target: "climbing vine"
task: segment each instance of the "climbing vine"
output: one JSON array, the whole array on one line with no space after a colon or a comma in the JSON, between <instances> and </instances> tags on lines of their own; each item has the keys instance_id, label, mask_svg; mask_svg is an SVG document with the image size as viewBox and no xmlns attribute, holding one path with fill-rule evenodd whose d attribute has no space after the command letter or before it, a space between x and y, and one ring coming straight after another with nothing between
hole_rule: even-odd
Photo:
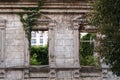
<instances>
[{"instance_id":1,"label":"climbing vine","mask_svg":"<svg viewBox=\"0 0 120 80\"><path fill-rule=\"evenodd\" d=\"M29 48L31 45L31 35L32 27L35 26L38 19L37 20L37 15L40 15L41 11L40 12L40 8L42 5L43 4L41 0L39 0L37 6L38 7L30 7L22 9L24 10L28 13L22 13L18 14L20 15L20 21L22 22L23 26L23 27L25 31L26 36L29 42Z\"/></svg>"}]
</instances>

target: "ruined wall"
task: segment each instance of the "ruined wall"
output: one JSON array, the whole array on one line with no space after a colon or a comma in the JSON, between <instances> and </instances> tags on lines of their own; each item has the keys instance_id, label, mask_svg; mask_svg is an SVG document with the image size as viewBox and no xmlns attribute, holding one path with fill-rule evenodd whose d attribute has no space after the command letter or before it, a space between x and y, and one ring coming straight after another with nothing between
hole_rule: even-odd
<instances>
[{"instance_id":1,"label":"ruined wall","mask_svg":"<svg viewBox=\"0 0 120 80\"><path fill-rule=\"evenodd\" d=\"M42 17L43 15L48 18L39 18L38 16L39 22L38 27L39 29L43 28L40 23L44 23L40 20L44 20L49 23L45 27L49 32L49 65L47 66L33 66L29 65L29 61L30 55L29 57L28 43L27 39L25 36L25 34L22 23L20 21L19 12L25 13L27 12L23 10L23 8L30 7L36 7L36 3L29 3L31 2L23 3L8 3L10 2L4 3L0 3L0 54L0 80L102 80L101 71L100 69L89 69L89 67L83 68L81 68L79 61L79 24L80 24L76 19L83 16L83 14L90 12L90 7L87 2L82 2L78 3L77 4L78 0L75 1L77 2L73 4L74 3L69 3L69 0L61 3L57 2L57 0L52 1L56 3L53 3L49 1L43 5L41 9L42 13Z\"/></svg>"},{"instance_id":2,"label":"ruined wall","mask_svg":"<svg viewBox=\"0 0 120 80\"><path fill-rule=\"evenodd\" d=\"M19 18L19 15L15 14L0 14L0 20L3 21L4 19L4 22L0 22L5 25L3 25L4 27L4 31L5 31L2 36L5 39L2 39L2 44L4 44L4 46L1 46L4 50L3 54L1 55L1 59L3 59L0 65L1 71L4 73L0 76L2 77L2 76L9 80L12 79L10 80L15 80L14 77L17 76L17 77L15 78L20 79L25 76L23 75L24 69L21 68L26 68L24 67L29 65L29 63L28 59L26 60L27 57L29 57L29 54L26 54L27 49L25 41L26 40L25 37L23 28Z\"/></svg>"}]
</instances>

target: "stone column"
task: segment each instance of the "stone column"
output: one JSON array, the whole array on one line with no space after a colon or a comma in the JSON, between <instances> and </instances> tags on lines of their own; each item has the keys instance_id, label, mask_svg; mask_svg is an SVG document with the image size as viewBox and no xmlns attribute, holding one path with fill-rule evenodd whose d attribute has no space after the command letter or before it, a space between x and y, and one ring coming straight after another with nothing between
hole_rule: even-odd
<instances>
[{"instance_id":1,"label":"stone column","mask_svg":"<svg viewBox=\"0 0 120 80\"><path fill-rule=\"evenodd\" d=\"M30 76L29 78L30 73L28 68L26 69L24 69L24 80L29 80Z\"/></svg>"},{"instance_id":2,"label":"stone column","mask_svg":"<svg viewBox=\"0 0 120 80\"><path fill-rule=\"evenodd\" d=\"M24 30L24 71L23 69L24 80L29 80L30 76L30 70L29 72L30 62L30 56L29 45L30 43L29 42L26 34Z\"/></svg>"},{"instance_id":3,"label":"stone column","mask_svg":"<svg viewBox=\"0 0 120 80\"><path fill-rule=\"evenodd\" d=\"M79 68L80 67L79 56L79 47L80 43L79 40L79 24L75 22L74 25L74 58L75 62L74 66Z\"/></svg>"},{"instance_id":4,"label":"stone column","mask_svg":"<svg viewBox=\"0 0 120 80\"><path fill-rule=\"evenodd\" d=\"M54 42L55 39L54 34L55 34L54 30L55 24L54 26L54 22L50 22L49 26L48 29L49 27L48 33L49 31L49 41L48 39L49 43L49 62L50 68L57 66L55 64L54 48L55 45L54 44L55 40Z\"/></svg>"},{"instance_id":5,"label":"stone column","mask_svg":"<svg viewBox=\"0 0 120 80\"><path fill-rule=\"evenodd\" d=\"M49 27L48 33L49 31L49 41L48 39L49 43L49 61L50 71L49 75L50 73L50 78L49 76L50 80L56 80L56 72L55 68L56 66L55 61L54 48L55 45L54 44L55 40L54 42L55 38L54 35L55 34L54 29L55 25L54 22L50 22L49 25L48 29Z\"/></svg>"},{"instance_id":6,"label":"stone column","mask_svg":"<svg viewBox=\"0 0 120 80\"><path fill-rule=\"evenodd\" d=\"M24 36L25 34L24 39L24 66L28 68L30 64L30 57L29 46L29 42L26 36L27 36L24 31Z\"/></svg>"},{"instance_id":7,"label":"stone column","mask_svg":"<svg viewBox=\"0 0 120 80\"><path fill-rule=\"evenodd\" d=\"M6 32L5 27L5 20L0 20L0 69L1 67L0 72L0 79L6 78L5 77L5 70L1 68L5 68L5 61L4 63L5 55L5 30Z\"/></svg>"},{"instance_id":8,"label":"stone column","mask_svg":"<svg viewBox=\"0 0 120 80\"><path fill-rule=\"evenodd\" d=\"M74 29L73 27L74 31L74 57L75 63L74 64L75 70L73 71L73 75L74 79L72 80L79 80L80 78L80 70L79 72L80 66L79 54L79 50L80 46L79 48L80 43L79 36L80 36L79 32L79 28L80 26L78 22L74 22Z\"/></svg>"}]
</instances>

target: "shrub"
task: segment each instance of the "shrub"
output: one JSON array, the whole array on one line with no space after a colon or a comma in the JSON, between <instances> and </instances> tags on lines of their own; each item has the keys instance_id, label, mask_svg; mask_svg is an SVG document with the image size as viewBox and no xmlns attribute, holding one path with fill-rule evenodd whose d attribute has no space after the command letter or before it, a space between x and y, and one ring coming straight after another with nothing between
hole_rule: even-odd
<instances>
[{"instance_id":1,"label":"shrub","mask_svg":"<svg viewBox=\"0 0 120 80\"><path fill-rule=\"evenodd\" d=\"M33 65L48 65L48 46L31 46L30 50L31 49L30 57L31 55L30 64Z\"/></svg>"}]
</instances>

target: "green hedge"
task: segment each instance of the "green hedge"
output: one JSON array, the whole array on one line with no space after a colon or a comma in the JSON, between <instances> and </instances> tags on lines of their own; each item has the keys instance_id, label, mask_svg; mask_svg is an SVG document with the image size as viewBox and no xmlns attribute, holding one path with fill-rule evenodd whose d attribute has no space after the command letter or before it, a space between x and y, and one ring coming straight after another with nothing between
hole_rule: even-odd
<instances>
[{"instance_id":1,"label":"green hedge","mask_svg":"<svg viewBox=\"0 0 120 80\"><path fill-rule=\"evenodd\" d=\"M80 42L80 64L84 66L98 66L98 60L95 60L94 55L93 57L94 50L93 52L94 48L94 44L90 42ZM94 39L96 38L96 34L92 33L88 33L88 34L82 37L82 38L80 39L84 41L85 40L89 40L91 39L89 38Z\"/></svg>"},{"instance_id":2,"label":"green hedge","mask_svg":"<svg viewBox=\"0 0 120 80\"><path fill-rule=\"evenodd\" d=\"M31 50L29 51L31 51L30 56L31 56L30 60L30 64L33 65L48 65L48 46L31 46Z\"/></svg>"}]
</instances>

